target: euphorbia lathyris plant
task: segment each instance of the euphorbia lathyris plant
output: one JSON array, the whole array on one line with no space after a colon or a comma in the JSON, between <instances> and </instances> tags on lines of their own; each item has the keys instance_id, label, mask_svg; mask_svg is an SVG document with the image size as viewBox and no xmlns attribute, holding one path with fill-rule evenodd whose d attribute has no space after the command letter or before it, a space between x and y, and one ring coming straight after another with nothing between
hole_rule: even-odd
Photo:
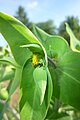
<instances>
[{"instance_id":1,"label":"euphorbia lathyris plant","mask_svg":"<svg viewBox=\"0 0 80 120\"><path fill-rule=\"evenodd\" d=\"M80 110L80 60L80 56L79 49L77 49L76 45L79 46L79 41L76 41L74 36L71 30L67 24L66 23L66 27L67 31L71 38L71 49L65 39L59 36L56 36L50 35L46 33L34 25L33 28L33 33L29 31L30 30L21 23L21 22L14 18L6 14L2 13L0 13L0 32L8 43L12 52L12 57L10 58L6 58L0 59L0 61L4 63L5 62L14 66L15 72L13 80L8 91L9 92L9 96L5 103L7 103L11 96L19 85L20 85L20 107L19 105L20 111L20 119L23 120L42 120L46 119L49 120L54 119L54 110L58 111L59 107L64 103L72 106L76 109Z\"/></svg>"}]
</instances>

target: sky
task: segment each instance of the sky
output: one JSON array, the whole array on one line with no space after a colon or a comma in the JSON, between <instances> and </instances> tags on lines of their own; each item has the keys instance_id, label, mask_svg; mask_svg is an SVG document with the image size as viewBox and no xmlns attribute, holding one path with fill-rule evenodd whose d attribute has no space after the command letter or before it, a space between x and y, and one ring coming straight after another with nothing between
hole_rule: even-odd
<instances>
[{"instance_id":1,"label":"sky","mask_svg":"<svg viewBox=\"0 0 80 120\"><path fill-rule=\"evenodd\" d=\"M19 6L23 6L28 15L28 17L30 21L35 23L39 22L43 22L44 20L44 22L48 20L53 20L55 25L58 27L59 27L60 23L65 20L67 16L72 16L72 15L79 18L80 20L80 0L0 0L0 12L3 12L13 16L16 14L16 10L17 11ZM0 46L5 45L6 43L3 39L3 38L0 34Z\"/></svg>"}]
</instances>

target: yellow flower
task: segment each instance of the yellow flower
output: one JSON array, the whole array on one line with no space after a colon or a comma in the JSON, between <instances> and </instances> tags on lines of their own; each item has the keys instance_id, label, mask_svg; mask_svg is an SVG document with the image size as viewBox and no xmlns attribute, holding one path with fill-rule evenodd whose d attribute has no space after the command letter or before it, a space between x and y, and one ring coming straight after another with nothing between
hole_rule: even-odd
<instances>
[{"instance_id":1,"label":"yellow flower","mask_svg":"<svg viewBox=\"0 0 80 120\"><path fill-rule=\"evenodd\" d=\"M38 55L34 54L33 53L32 61L33 65L38 65L39 64L39 60Z\"/></svg>"}]
</instances>

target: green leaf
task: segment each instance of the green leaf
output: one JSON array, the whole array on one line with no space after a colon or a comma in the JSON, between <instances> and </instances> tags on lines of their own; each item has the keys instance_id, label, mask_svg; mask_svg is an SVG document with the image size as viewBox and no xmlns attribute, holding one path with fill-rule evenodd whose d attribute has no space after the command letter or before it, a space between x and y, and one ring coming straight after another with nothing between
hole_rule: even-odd
<instances>
[{"instance_id":1,"label":"green leaf","mask_svg":"<svg viewBox=\"0 0 80 120\"><path fill-rule=\"evenodd\" d=\"M25 47L30 49L30 51L38 53L43 53L43 51L40 45L36 44L29 44L25 45L20 46L24 48L25 48Z\"/></svg>"},{"instance_id":2,"label":"green leaf","mask_svg":"<svg viewBox=\"0 0 80 120\"><path fill-rule=\"evenodd\" d=\"M6 58L1 58L0 61L2 63L9 64L15 67L19 67L19 66L13 58L9 57L4 57Z\"/></svg>"},{"instance_id":3,"label":"green leaf","mask_svg":"<svg viewBox=\"0 0 80 120\"><path fill-rule=\"evenodd\" d=\"M80 55L79 53L70 51L70 52L67 53L63 56L61 58L58 62L57 64L57 68L55 70L57 73L59 83L60 89L60 101L61 101L67 104L71 105L77 109L79 109L80 111Z\"/></svg>"},{"instance_id":4,"label":"green leaf","mask_svg":"<svg viewBox=\"0 0 80 120\"><path fill-rule=\"evenodd\" d=\"M68 116L65 112L59 113L55 111L53 110L55 109L51 110L46 119L44 120L72 120L70 116Z\"/></svg>"},{"instance_id":5,"label":"green leaf","mask_svg":"<svg viewBox=\"0 0 80 120\"><path fill-rule=\"evenodd\" d=\"M15 74L14 70L10 70L12 69L8 70L6 69L0 79L0 83L1 82L8 80L12 80L14 78L14 74Z\"/></svg>"},{"instance_id":6,"label":"green leaf","mask_svg":"<svg viewBox=\"0 0 80 120\"><path fill-rule=\"evenodd\" d=\"M0 120L4 119L3 118L3 116L9 106L9 102L8 102L4 103L5 104L0 103Z\"/></svg>"},{"instance_id":7,"label":"green leaf","mask_svg":"<svg viewBox=\"0 0 80 120\"><path fill-rule=\"evenodd\" d=\"M47 85L45 98L47 100L48 108L49 108L50 103L53 92L54 88L53 87L52 79L49 69L47 67ZM48 110L48 109L47 108L47 110Z\"/></svg>"},{"instance_id":8,"label":"green leaf","mask_svg":"<svg viewBox=\"0 0 80 120\"><path fill-rule=\"evenodd\" d=\"M41 29L39 28L35 25L33 25L33 32L40 42L42 43L46 41L47 37L48 37L52 36L48 34Z\"/></svg>"},{"instance_id":9,"label":"green leaf","mask_svg":"<svg viewBox=\"0 0 80 120\"><path fill-rule=\"evenodd\" d=\"M34 120L32 119L36 120L37 117L39 120L42 120L43 115L44 117L44 111L45 113L46 109L45 105L43 105L44 103L41 105L40 104L40 98L39 93L37 89L39 87L37 87L33 78L33 74L34 68L30 62L28 60L24 68L23 73L21 84L22 90L22 96L20 104L20 107L21 111L20 116L22 120L26 119L27 120ZM26 78L27 75L27 80ZM42 108L43 107L43 110Z\"/></svg>"},{"instance_id":10,"label":"green leaf","mask_svg":"<svg viewBox=\"0 0 80 120\"><path fill-rule=\"evenodd\" d=\"M80 52L80 41L76 38L71 29L67 23L65 23L66 25L66 30L70 37L70 46L72 50L76 52Z\"/></svg>"},{"instance_id":11,"label":"green leaf","mask_svg":"<svg viewBox=\"0 0 80 120\"><path fill-rule=\"evenodd\" d=\"M34 70L33 75L33 77L37 87L38 87L38 90L40 98L40 104L42 104L42 102L43 102L46 89L47 83L47 77L46 68L42 67L38 67Z\"/></svg>"},{"instance_id":12,"label":"green leaf","mask_svg":"<svg viewBox=\"0 0 80 120\"><path fill-rule=\"evenodd\" d=\"M58 74L56 70L57 69L53 67L55 66L49 61L48 67L51 75L53 87L54 88L53 95L54 96L57 98L59 98L60 92L60 88L59 81ZM57 66L56 65L56 67L57 67Z\"/></svg>"},{"instance_id":13,"label":"green leaf","mask_svg":"<svg viewBox=\"0 0 80 120\"><path fill-rule=\"evenodd\" d=\"M15 71L11 70L10 67L8 71L8 67L5 70L4 74L2 76L0 80L0 83L2 81L13 79L12 81L12 84L10 84L10 90L9 90L9 98L14 92L16 89L20 85L21 76L22 76L22 67L18 65L15 60L11 58L2 58L2 59L0 59L0 62L2 62L2 63L7 63L7 64L10 64L13 65L15 68L14 69L15 69ZM13 78L14 78L14 79Z\"/></svg>"},{"instance_id":14,"label":"green leaf","mask_svg":"<svg viewBox=\"0 0 80 120\"><path fill-rule=\"evenodd\" d=\"M0 101L0 119L2 120L3 116L3 115L4 103L3 105Z\"/></svg>"},{"instance_id":15,"label":"green leaf","mask_svg":"<svg viewBox=\"0 0 80 120\"><path fill-rule=\"evenodd\" d=\"M56 120L72 120L72 117L70 116L66 116L58 119Z\"/></svg>"},{"instance_id":16,"label":"green leaf","mask_svg":"<svg viewBox=\"0 0 80 120\"><path fill-rule=\"evenodd\" d=\"M23 71L21 83L21 87L22 95L20 103L20 114L21 120L26 120L24 119L29 120L34 120L38 119L39 120L43 120L45 117L47 112L47 108L48 109L51 97L51 96L53 94L49 93L51 88L50 89L51 85L51 80L50 78L50 83L47 84L47 87L44 99L41 105L40 102L40 94L38 88L39 90L39 88L35 82L33 76L34 68L31 62L28 60L25 65ZM44 70L39 69L42 71ZM27 80L26 78L27 75ZM44 79L44 76L43 77ZM39 79L40 81L40 78Z\"/></svg>"},{"instance_id":17,"label":"green leaf","mask_svg":"<svg viewBox=\"0 0 80 120\"><path fill-rule=\"evenodd\" d=\"M64 53L69 51L69 46L65 39L59 36L53 35L55 36L51 35L50 35L45 32L39 28L35 26L34 26L33 30L34 28L34 33L39 40L42 44L46 50L49 57L50 56L52 58L60 58Z\"/></svg>"},{"instance_id":18,"label":"green leaf","mask_svg":"<svg viewBox=\"0 0 80 120\"><path fill-rule=\"evenodd\" d=\"M12 70L10 66L7 66L4 70L1 76L0 81L0 82L8 80L11 80L14 76L14 70ZM13 58L7 57L3 58L1 58L0 61L0 63L12 65L14 68L15 70L16 67L20 67Z\"/></svg>"},{"instance_id":19,"label":"green leaf","mask_svg":"<svg viewBox=\"0 0 80 120\"><path fill-rule=\"evenodd\" d=\"M1 113L2 109L4 105L0 102L0 113ZM1 115L1 114L0 114L0 115Z\"/></svg>"},{"instance_id":20,"label":"green leaf","mask_svg":"<svg viewBox=\"0 0 80 120\"><path fill-rule=\"evenodd\" d=\"M15 71L15 75L14 78L10 87L9 94L9 98L11 96L20 84L21 79L22 75L22 72L23 68L22 67L20 68L17 67Z\"/></svg>"},{"instance_id":21,"label":"green leaf","mask_svg":"<svg viewBox=\"0 0 80 120\"><path fill-rule=\"evenodd\" d=\"M15 18L8 15L0 12L0 32L8 43L11 49L13 55L15 59L18 64L23 65L28 58L30 53L31 53L28 49L24 48L24 49L19 46L27 44L31 43L35 43L40 44L38 40L32 33L32 31L31 33L27 27L26 27L19 21Z\"/></svg>"},{"instance_id":22,"label":"green leaf","mask_svg":"<svg viewBox=\"0 0 80 120\"><path fill-rule=\"evenodd\" d=\"M57 87L53 86L55 91L58 87L58 93L57 93L54 91L58 98L60 98L60 102L61 101L63 102L71 105L78 109L80 109L80 103L79 105L80 97L79 93L80 87L80 64L79 66L80 62L80 55L77 53L72 52L69 48L68 44L62 37L56 36L52 36L46 35L46 33L39 29L40 28L35 27L35 33L38 38L41 42L45 48L47 52L48 56L52 58L53 61L54 62L49 61L53 66L53 63L56 65L56 68L52 70L51 75L51 76L53 80L53 85L56 85L57 83ZM55 73L55 76L53 77L52 72L53 72L54 75ZM72 91L74 91L74 95L73 96ZM75 87L75 92L74 90ZM55 82L56 81L58 82Z\"/></svg>"}]
</instances>

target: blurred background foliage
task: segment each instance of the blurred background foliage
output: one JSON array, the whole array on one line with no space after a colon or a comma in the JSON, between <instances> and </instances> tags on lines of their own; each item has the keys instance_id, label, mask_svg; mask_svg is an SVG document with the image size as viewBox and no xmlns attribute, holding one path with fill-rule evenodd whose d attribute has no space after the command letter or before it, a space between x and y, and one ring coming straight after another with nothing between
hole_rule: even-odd
<instances>
[{"instance_id":1,"label":"blurred background foliage","mask_svg":"<svg viewBox=\"0 0 80 120\"><path fill-rule=\"evenodd\" d=\"M7 90L9 94L9 91L14 77L15 71L14 67L11 65L2 62L1 64L0 62L0 120L19 120L19 117L20 119L18 112L19 114L19 88L17 88L17 89L14 93L13 95L7 103L5 98L4 100L3 97L1 93L2 89ZM4 59L5 57L9 58L13 57L12 56L9 46L7 45L8 46L0 47L0 59ZM3 110L5 112L3 116L3 119L2 116ZM4 90L4 94L5 96L5 92Z\"/></svg>"},{"instance_id":2,"label":"blurred background foliage","mask_svg":"<svg viewBox=\"0 0 80 120\"><path fill-rule=\"evenodd\" d=\"M69 44L69 37L65 29L65 22L67 22L72 30L75 36L79 39L80 39L80 26L78 17L70 16L69 15L66 19L66 20L63 21L60 25L58 29L58 34L66 39L68 42Z\"/></svg>"},{"instance_id":3,"label":"blurred background foliage","mask_svg":"<svg viewBox=\"0 0 80 120\"><path fill-rule=\"evenodd\" d=\"M65 20L61 22L60 27L59 25L58 29L54 23L56 21L50 20L48 20L44 22L34 23L33 22L29 20L27 13L25 10L26 9L21 6L19 6L17 11L15 15L13 16L15 17L19 20L25 25L32 31L32 25L35 24L40 28L46 32L52 35L56 35L57 34L65 38L68 42L69 44L69 37L65 29L65 22L67 22L72 30L75 36L80 40L80 27L79 18L77 17L71 16L67 16Z\"/></svg>"}]
</instances>

